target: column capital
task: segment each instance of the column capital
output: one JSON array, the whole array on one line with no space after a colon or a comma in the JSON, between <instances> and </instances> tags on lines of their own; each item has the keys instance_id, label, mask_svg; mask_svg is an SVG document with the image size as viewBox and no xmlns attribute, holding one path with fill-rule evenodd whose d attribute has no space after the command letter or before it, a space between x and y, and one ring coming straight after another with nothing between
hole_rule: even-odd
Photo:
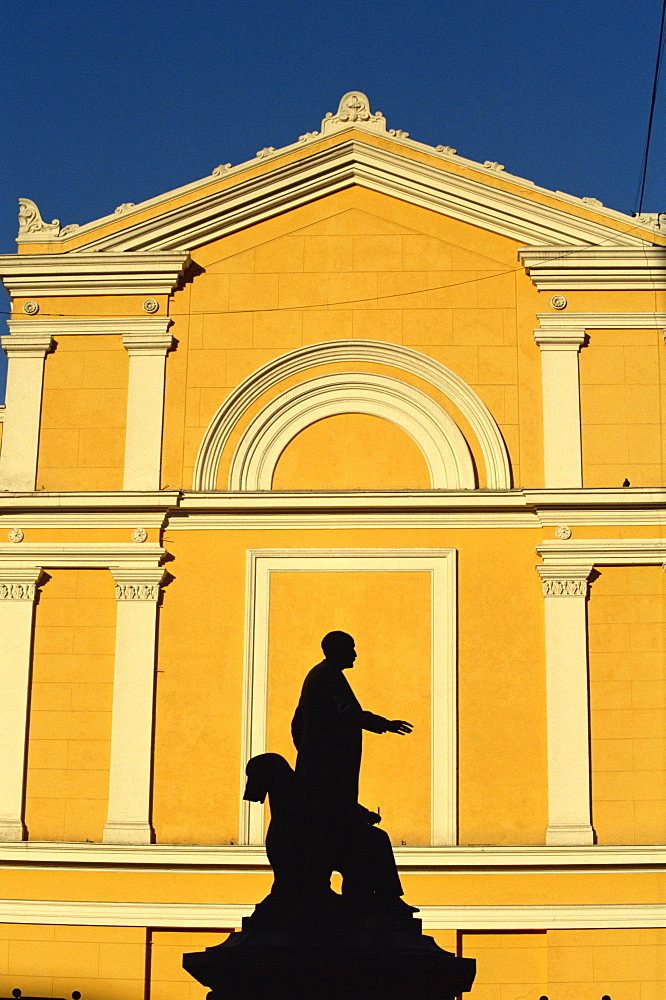
<instances>
[{"instance_id":1,"label":"column capital","mask_svg":"<svg viewBox=\"0 0 666 1000\"><path fill-rule=\"evenodd\" d=\"M15 333L0 337L3 348L8 357L18 356L43 359L52 348L54 344L50 333L24 331L19 334Z\"/></svg>"},{"instance_id":2,"label":"column capital","mask_svg":"<svg viewBox=\"0 0 666 1000\"><path fill-rule=\"evenodd\" d=\"M164 357L169 350L174 346L174 340L168 329L172 322L169 318L163 321L162 328L154 328L150 330L142 330L123 333L123 344L130 356L153 356Z\"/></svg>"},{"instance_id":3,"label":"column capital","mask_svg":"<svg viewBox=\"0 0 666 1000\"><path fill-rule=\"evenodd\" d=\"M564 327L556 329L540 328L534 330L534 338L541 351L567 351L578 352L586 339L585 329L572 323L571 327Z\"/></svg>"},{"instance_id":4,"label":"column capital","mask_svg":"<svg viewBox=\"0 0 666 1000\"><path fill-rule=\"evenodd\" d=\"M542 581L543 597L586 597L588 592L589 577L593 567L591 563L587 565L563 564L555 565L539 564L535 567Z\"/></svg>"},{"instance_id":5,"label":"column capital","mask_svg":"<svg viewBox=\"0 0 666 1000\"><path fill-rule=\"evenodd\" d=\"M149 568L143 567L110 567L115 583L116 601L129 601L156 602L159 597L159 589L166 572L162 567Z\"/></svg>"},{"instance_id":6,"label":"column capital","mask_svg":"<svg viewBox=\"0 0 666 1000\"><path fill-rule=\"evenodd\" d=\"M34 602L38 584L43 572L41 567L0 567L0 601L25 601Z\"/></svg>"}]
</instances>

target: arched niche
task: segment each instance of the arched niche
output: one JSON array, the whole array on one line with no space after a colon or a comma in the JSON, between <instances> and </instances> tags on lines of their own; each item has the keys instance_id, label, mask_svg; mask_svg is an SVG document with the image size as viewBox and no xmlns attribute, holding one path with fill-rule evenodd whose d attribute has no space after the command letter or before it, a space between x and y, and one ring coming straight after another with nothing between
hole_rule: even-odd
<instances>
[{"instance_id":1,"label":"arched niche","mask_svg":"<svg viewBox=\"0 0 666 1000\"><path fill-rule=\"evenodd\" d=\"M402 345L370 340L338 340L305 346L278 357L255 371L233 390L215 414L204 434L197 456L193 478L193 490L215 491L221 457L231 434L250 406L263 394L288 377L318 366L339 362L351 366L358 364L380 364L415 375L448 397L464 417L477 438L486 474L486 487L490 489L508 489L511 485L510 464L505 444L497 424L482 400L460 377L435 360ZM392 396L395 407L401 407L407 398L409 416L401 419L421 419L425 422L418 433L424 441L431 436L434 411L420 406L423 399L445 417L440 430L438 446L428 443L429 452L435 468L441 469L446 454L450 469L458 461L458 474L469 482L460 453L461 432L445 411L421 391L387 376L371 376L400 386L401 397ZM250 473L240 472L241 468L250 468L250 451L256 463L259 452L252 448L247 428L242 437L245 442L244 451L240 452L240 442L232 461L231 489L255 488L239 484L251 481ZM366 377L366 373L343 372L339 378L350 380ZM390 404L388 386L378 390L387 408ZM300 387L283 394L288 408ZM338 383L335 388L339 398L346 390ZM336 375L322 377L332 385ZM260 429L256 416L249 426ZM347 409L329 412L351 412ZM292 424L292 435L298 432ZM474 487L473 478L467 488ZM269 402L262 413L272 406ZM327 398L332 403L334 393Z\"/></svg>"},{"instance_id":2,"label":"arched niche","mask_svg":"<svg viewBox=\"0 0 666 1000\"><path fill-rule=\"evenodd\" d=\"M346 372L331 374L308 380L287 390L269 402L249 424L239 442L232 460L229 477L229 490L271 490L274 471L281 453L295 436L310 425L329 416L345 413L363 413L388 420L404 430L418 445L427 463L432 489L473 489L475 485L474 468L467 442L450 415L420 389L390 377L371 373Z\"/></svg>"}]
</instances>

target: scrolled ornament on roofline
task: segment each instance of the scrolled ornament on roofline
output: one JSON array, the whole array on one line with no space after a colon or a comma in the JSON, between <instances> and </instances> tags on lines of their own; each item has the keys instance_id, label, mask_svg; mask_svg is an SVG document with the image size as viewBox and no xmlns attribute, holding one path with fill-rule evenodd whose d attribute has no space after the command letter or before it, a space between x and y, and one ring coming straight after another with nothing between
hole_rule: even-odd
<instances>
[{"instance_id":1,"label":"scrolled ornament on roofline","mask_svg":"<svg viewBox=\"0 0 666 1000\"><path fill-rule=\"evenodd\" d=\"M322 121L321 132L323 136L354 126L380 133L387 133L386 120L381 112L373 113L370 108L369 100L366 95L359 91L352 91L347 93L341 98L337 113L334 115L329 111Z\"/></svg>"},{"instance_id":2,"label":"scrolled ornament on roofline","mask_svg":"<svg viewBox=\"0 0 666 1000\"><path fill-rule=\"evenodd\" d=\"M18 219L19 225L17 242L46 242L60 237L67 236L80 228L78 224L71 224L61 228L59 220L55 219L50 223L45 222L42 218L38 207L33 200L25 198L18 198L19 206Z\"/></svg>"}]
</instances>

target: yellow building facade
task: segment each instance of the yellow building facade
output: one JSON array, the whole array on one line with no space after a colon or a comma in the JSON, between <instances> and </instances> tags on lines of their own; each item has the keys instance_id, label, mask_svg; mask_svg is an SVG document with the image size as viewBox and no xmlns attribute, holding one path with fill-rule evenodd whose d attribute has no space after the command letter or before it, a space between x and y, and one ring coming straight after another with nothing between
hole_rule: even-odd
<instances>
[{"instance_id":1,"label":"yellow building facade","mask_svg":"<svg viewBox=\"0 0 666 1000\"><path fill-rule=\"evenodd\" d=\"M666 511L666 216L628 217L589 199L547 191L489 161L482 164L412 140L352 91L313 133L165 195L79 227L45 223L33 202L21 200L18 254L0 258L13 309L3 344L9 359L0 466L0 991L91 1000L203 1000L206 990L182 972L182 954L220 942L270 889L262 806L241 801L247 758L269 749L294 760L288 727L304 675L321 657L318 641L331 628L353 633L359 655L351 681L364 708L415 724L411 737L366 735L360 801L380 811L395 848L406 895L442 947L477 959L476 1000L666 1000Z\"/></svg>"}]
</instances>

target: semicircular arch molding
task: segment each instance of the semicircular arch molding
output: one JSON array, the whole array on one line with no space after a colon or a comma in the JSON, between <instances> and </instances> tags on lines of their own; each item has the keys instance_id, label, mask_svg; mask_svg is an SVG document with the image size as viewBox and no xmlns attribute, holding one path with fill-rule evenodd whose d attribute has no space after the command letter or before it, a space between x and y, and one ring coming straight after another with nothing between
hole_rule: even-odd
<instances>
[{"instance_id":1,"label":"semicircular arch molding","mask_svg":"<svg viewBox=\"0 0 666 1000\"><path fill-rule=\"evenodd\" d=\"M475 485L474 467L468 445L462 433L448 413L421 390L391 377L370 373L344 372L311 379L287 390L268 403L250 423L241 437L231 463L229 478L229 490L270 490L275 469L282 452L300 432L317 421L343 413L361 413L388 420L410 435L422 452L428 467L432 489L473 489Z\"/></svg>"},{"instance_id":2,"label":"semicircular arch molding","mask_svg":"<svg viewBox=\"0 0 666 1000\"><path fill-rule=\"evenodd\" d=\"M507 489L511 487L511 473L508 453L498 425L481 399L459 376L434 359L402 345L372 340L339 340L307 345L284 354L256 370L234 389L216 412L205 432L197 455L193 478L193 490L215 491L218 471L223 452L231 434L250 406L263 394L287 377L329 363L361 364L379 364L410 373L420 378L448 397L465 418L478 441L486 475L486 489Z\"/></svg>"}]
</instances>

